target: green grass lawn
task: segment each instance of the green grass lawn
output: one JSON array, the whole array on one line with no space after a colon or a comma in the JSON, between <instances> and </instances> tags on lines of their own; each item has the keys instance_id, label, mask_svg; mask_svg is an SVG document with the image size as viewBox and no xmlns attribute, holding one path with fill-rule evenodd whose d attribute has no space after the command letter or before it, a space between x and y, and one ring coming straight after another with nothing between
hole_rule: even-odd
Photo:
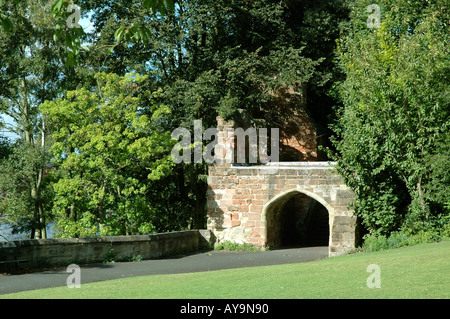
<instances>
[{"instance_id":1,"label":"green grass lawn","mask_svg":"<svg viewBox=\"0 0 450 319\"><path fill-rule=\"evenodd\" d=\"M349 255L305 263L245 268L185 274L145 276L82 284L80 289L63 287L23 292L5 295L0 295L0 298L171 298L179 299L216 298L260 298L264 299L277 298L450 298L450 240L437 243L420 245L370 253ZM366 268L371 264L377 264L380 268L381 288L368 288L366 282L369 275Z\"/></svg>"}]
</instances>

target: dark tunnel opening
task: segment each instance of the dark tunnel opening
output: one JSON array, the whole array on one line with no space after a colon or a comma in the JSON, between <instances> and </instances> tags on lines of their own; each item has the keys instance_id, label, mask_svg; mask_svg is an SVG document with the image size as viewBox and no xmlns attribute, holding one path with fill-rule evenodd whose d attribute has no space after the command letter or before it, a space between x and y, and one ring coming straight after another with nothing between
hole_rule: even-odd
<instances>
[{"instance_id":1,"label":"dark tunnel opening","mask_svg":"<svg viewBox=\"0 0 450 319\"><path fill-rule=\"evenodd\" d=\"M320 203L316 200L302 193L299 193L290 197L279 205L274 205L271 212L269 212L270 216L267 227L268 233L268 238L272 243L272 248L296 247L329 246L329 217L328 210Z\"/></svg>"}]
</instances>

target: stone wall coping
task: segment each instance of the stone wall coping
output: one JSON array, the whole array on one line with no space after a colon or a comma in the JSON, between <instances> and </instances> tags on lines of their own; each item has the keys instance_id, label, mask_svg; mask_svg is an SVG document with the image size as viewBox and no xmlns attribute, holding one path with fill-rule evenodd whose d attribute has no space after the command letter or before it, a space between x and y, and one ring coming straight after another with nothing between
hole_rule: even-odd
<instances>
[{"instance_id":1,"label":"stone wall coping","mask_svg":"<svg viewBox=\"0 0 450 319\"><path fill-rule=\"evenodd\" d=\"M288 169L292 170L292 169L296 170L313 169L334 169L334 166L336 166L337 162L317 161L319 162L270 162L262 165L258 164L259 165L239 164L231 164L230 168L237 169Z\"/></svg>"},{"instance_id":2,"label":"stone wall coping","mask_svg":"<svg viewBox=\"0 0 450 319\"><path fill-rule=\"evenodd\" d=\"M172 232L143 235L121 236L103 236L87 238L62 238L40 239L22 240L16 241L0 242L0 249L5 248L22 247L26 246L43 245L75 244L105 243L113 243L118 242L122 243L127 242L134 242L158 240L166 239L171 238L184 237L190 233L194 236L196 232L200 232L197 230L187 230L185 231L178 231Z\"/></svg>"}]
</instances>

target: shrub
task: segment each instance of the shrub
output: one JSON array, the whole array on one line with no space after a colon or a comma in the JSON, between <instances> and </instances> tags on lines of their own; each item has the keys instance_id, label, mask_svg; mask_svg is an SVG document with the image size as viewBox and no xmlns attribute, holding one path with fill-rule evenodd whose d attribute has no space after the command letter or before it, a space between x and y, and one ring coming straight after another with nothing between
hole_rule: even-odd
<instances>
[{"instance_id":1,"label":"shrub","mask_svg":"<svg viewBox=\"0 0 450 319\"><path fill-rule=\"evenodd\" d=\"M228 241L224 241L217 244L214 249L217 250L237 251L260 251L260 249L251 244L247 243L239 243Z\"/></svg>"},{"instance_id":2,"label":"shrub","mask_svg":"<svg viewBox=\"0 0 450 319\"><path fill-rule=\"evenodd\" d=\"M448 224L442 228L441 235L444 238L450 238L450 223Z\"/></svg>"},{"instance_id":3,"label":"shrub","mask_svg":"<svg viewBox=\"0 0 450 319\"><path fill-rule=\"evenodd\" d=\"M369 234L364 237L364 243L362 249L363 251L370 252L401 247L406 246L436 242L440 241L444 238L447 237L444 232L439 232L436 230L433 229L429 230L421 230L414 234L408 231L403 230L395 232L393 232L387 237L384 235ZM444 231L450 233L450 226Z\"/></svg>"}]
</instances>

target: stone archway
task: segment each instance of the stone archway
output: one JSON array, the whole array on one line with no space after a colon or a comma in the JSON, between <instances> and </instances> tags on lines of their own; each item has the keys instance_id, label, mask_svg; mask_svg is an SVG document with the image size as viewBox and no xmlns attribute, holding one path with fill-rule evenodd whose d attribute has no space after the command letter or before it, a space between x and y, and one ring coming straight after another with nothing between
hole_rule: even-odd
<instances>
[{"instance_id":1,"label":"stone archway","mask_svg":"<svg viewBox=\"0 0 450 319\"><path fill-rule=\"evenodd\" d=\"M323 205L328 213L329 229L329 256L342 255L355 248L355 230L356 218L347 205L355 199L354 193L345 185L342 178L334 169L332 163L322 162L291 162L289 163L271 163L271 165L242 166L224 165L211 165L209 169L207 198L208 210L207 228L211 230L219 241L229 241L250 243L260 247L271 246L270 232L272 227L267 219L268 213L276 206L282 207L293 196L297 194L303 194Z\"/></svg>"},{"instance_id":2,"label":"stone archway","mask_svg":"<svg viewBox=\"0 0 450 319\"><path fill-rule=\"evenodd\" d=\"M282 134L280 156L275 156L278 144L271 134L270 161L267 152L263 155L265 164L255 164L256 150L261 144L255 146L256 140L243 146L236 135L234 129L242 124L246 127L250 124L244 121L240 124L234 121L225 121L218 116L217 121L217 138L223 146L214 151L215 163L209 166L207 200L207 228L211 230L218 241L231 241L241 243L249 243L262 248L272 243L277 245L277 239L281 242L289 242L289 236L285 239L280 234L280 226L287 233L295 233L294 229L287 224L299 221L284 212L290 204L285 203L294 196L306 196L325 208L324 217L328 213L329 239L328 237L329 256L345 254L355 248L355 229L356 219L348 204L355 200L355 195L345 184L343 179L334 168L335 163L316 161L289 162L292 160L317 160L317 136L313 126L307 118L297 117L299 126L287 134ZM249 161L235 160L236 153L248 148ZM271 224L275 207L281 210L281 217ZM284 157L286 149L294 151L296 155ZM266 134L266 147L261 147L267 151L268 147ZM249 144L253 145L251 154Z\"/></svg>"}]
</instances>

